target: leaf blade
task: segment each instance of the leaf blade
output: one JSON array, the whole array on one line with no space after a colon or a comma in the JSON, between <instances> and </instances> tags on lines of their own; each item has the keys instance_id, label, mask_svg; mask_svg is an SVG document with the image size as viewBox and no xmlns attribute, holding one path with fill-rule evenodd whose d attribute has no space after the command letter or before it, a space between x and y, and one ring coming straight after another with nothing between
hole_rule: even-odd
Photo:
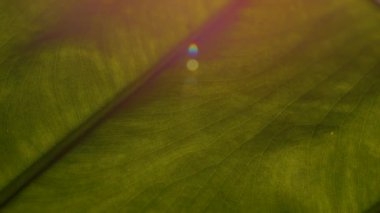
<instances>
[{"instance_id":1,"label":"leaf blade","mask_svg":"<svg viewBox=\"0 0 380 213\"><path fill-rule=\"evenodd\" d=\"M134 87L135 82L144 77L145 71L151 66L176 43L185 37L215 11L223 5L224 1L209 3L198 1L192 3L193 8L189 8L188 3L167 1L153 4L146 2L132 3L128 5L121 1L106 3L99 1L91 1L73 2L68 8L68 12L60 8L60 2L52 1L53 7L48 9L60 12L55 15L47 14L52 20L53 26L45 26L46 20L30 21L22 16L18 28L9 34L24 32L30 39L18 38L11 42L25 46L22 50L26 54L16 51L15 45L10 44L10 49L6 49L4 55L9 58L2 64L4 69L2 82L1 106L0 110L3 124L6 128L1 130L1 167L0 186L2 190L1 203L23 184L30 179L71 144L71 138L77 137L76 127L80 133L98 119L97 111L114 98L121 91L127 92ZM177 8L176 14L179 19L171 19L154 11L146 12L147 7L156 6L160 12L170 11L169 5ZM45 1L40 1L35 5L45 5L44 9L40 9L35 13L45 15L44 11L49 4ZM43 29L27 31L24 27L32 23ZM199 13L189 18L190 9ZM164 32L157 33L157 26L161 25ZM15 7L24 7L26 3L20 3ZM139 23L135 23L140 14ZM4 39L5 45L10 40ZM4 37L12 36L4 33ZM152 24L152 18L157 22ZM63 17L56 17L63 13ZM95 113L94 119L90 116ZM38 16L32 12L32 16Z\"/></svg>"},{"instance_id":2,"label":"leaf blade","mask_svg":"<svg viewBox=\"0 0 380 213\"><path fill-rule=\"evenodd\" d=\"M154 211L209 211L213 212L236 211L312 211L363 211L378 200L378 194L372 193L373 188L379 188L376 180L379 162L375 149L369 154L369 147L376 147L377 125L376 107L379 103L378 57L380 52L375 47L379 42L377 24L378 16L362 2L347 1L347 3L307 2L299 1L300 9L308 16L300 20L298 14L292 13L292 3L285 1L262 2L254 7L247 8L232 30L218 36L208 38L199 44L202 52L200 73L187 72L184 66L186 58L179 60L130 102L86 138L84 142L38 179L10 204L9 210L22 210L27 209L56 211L64 207L74 211L80 208L97 211L107 210ZM355 134L361 123L367 123L370 133ZM370 160L371 172L362 164ZM284 19L271 18L266 14L276 14ZM358 139L362 140L362 149L356 149ZM247 43L254 38L258 40L254 43ZM263 21L272 23L264 26ZM253 26L254 20L261 20Z\"/></svg>"}]
</instances>

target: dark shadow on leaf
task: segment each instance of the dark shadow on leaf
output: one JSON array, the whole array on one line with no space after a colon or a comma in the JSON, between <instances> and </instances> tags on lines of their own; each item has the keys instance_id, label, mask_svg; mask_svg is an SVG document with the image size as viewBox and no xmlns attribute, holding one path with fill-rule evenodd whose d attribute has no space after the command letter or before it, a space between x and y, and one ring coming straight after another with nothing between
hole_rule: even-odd
<instances>
[{"instance_id":1,"label":"dark shadow on leaf","mask_svg":"<svg viewBox=\"0 0 380 213\"><path fill-rule=\"evenodd\" d=\"M53 45L63 41L74 42L79 41L89 41L101 46L105 39L105 35L111 26L129 27L125 25L131 22L122 20L131 20L134 17L130 17L124 12L127 7L131 7L138 2L133 0L128 1L116 0L97 0L93 1L89 0L85 0L74 5L70 8L62 13L58 19L52 26L48 26L43 30L37 33L31 41L25 46L24 50L28 51L32 51L48 45Z\"/></svg>"}]
</instances>

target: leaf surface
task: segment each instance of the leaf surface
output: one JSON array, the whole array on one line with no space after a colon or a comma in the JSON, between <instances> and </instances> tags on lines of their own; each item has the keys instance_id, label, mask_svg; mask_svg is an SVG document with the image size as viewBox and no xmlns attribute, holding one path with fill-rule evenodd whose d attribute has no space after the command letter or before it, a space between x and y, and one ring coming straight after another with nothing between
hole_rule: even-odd
<instances>
[{"instance_id":1,"label":"leaf surface","mask_svg":"<svg viewBox=\"0 0 380 213\"><path fill-rule=\"evenodd\" d=\"M78 212L84 209L91 211L164 212L360 212L375 209L380 199L380 184L378 180L380 173L379 125L380 85L380 30L379 26L380 14L371 2L350 0L320 1L292 0L261 1L256 0L236 9L227 10L215 23L203 29L195 38L200 48L199 69L192 71L186 69L188 56L180 51L157 75L144 81L139 88L120 102L115 109L89 131L83 133L73 148L14 197L4 208L5 212L44 211L63 211Z\"/></svg>"},{"instance_id":2,"label":"leaf surface","mask_svg":"<svg viewBox=\"0 0 380 213\"><path fill-rule=\"evenodd\" d=\"M69 1L41 0L27 2L5 0L0 3L0 7L4 12L1 21L0 54L2 54L0 80L0 165L1 171L0 178L1 202L39 171L43 165L55 160L53 159L77 138L78 133L92 125L119 97L130 92L149 75L154 66L170 54L171 50L217 12L227 2L223 0L210 2L199 0L187 2L165 0L158 2L145 1L94 0Z\"/></svg>"}]
</instances>

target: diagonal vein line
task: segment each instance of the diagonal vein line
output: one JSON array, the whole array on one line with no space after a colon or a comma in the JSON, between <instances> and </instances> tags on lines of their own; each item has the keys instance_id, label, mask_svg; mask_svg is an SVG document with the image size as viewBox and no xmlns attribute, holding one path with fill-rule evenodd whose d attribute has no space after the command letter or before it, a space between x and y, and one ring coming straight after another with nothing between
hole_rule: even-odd
<instances>
[{"instance_id":1,"label":"diagonal vein line","mask_svg":"<svg viewBox=\"0 0 380 213\"><path fill-rule=\"evenodd\" d=\"M163 72L168 68L184 54L184 50L191 41L200 40L206 36L214 35L227 27L225 23L230 23L234 16L242 9L246 6L246 0L231 0L228 4L196 31L192 33L185 39L177 44L169 53L165 55L150 69L145 74L130 85L121 90L112 100L91 116L59 142L52 148L33 163L15 178L5 187L0 191L0 209L7 204L19 193L32 182L73 149L77 145L89 134L93 131L123 106L129 103L131 99L139 94L149 83L153 81Z\"/></svg>"}]
</instances>

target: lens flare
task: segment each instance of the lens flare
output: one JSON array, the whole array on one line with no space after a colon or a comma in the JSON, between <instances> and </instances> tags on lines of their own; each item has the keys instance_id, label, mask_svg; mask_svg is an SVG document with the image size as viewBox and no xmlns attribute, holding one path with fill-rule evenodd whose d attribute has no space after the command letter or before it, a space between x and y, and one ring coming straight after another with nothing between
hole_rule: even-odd
<instances>
[{"instance_id":1,"label":"lens flare","mask_svg":"<svg viewBox=\"0 0 380 213\"><path fill-rule=\"evenodd\" d=\"M194 59L191 59L187 61L187 66L188 70L192 71L196 71L199 67L199 63L198 61Z\"/></svg>"},{"instance_id":2,"label":"lens flare","mask_svg":"<svg viewBox=\"0 0 380 213\"><path fill-rule=\"evenodd\" d=\"M199 52L199 49L197 44L193 43L189 45L188 50L188 54L192 57L194 57L198 56Z\"/></svg>"}]
</instances>

